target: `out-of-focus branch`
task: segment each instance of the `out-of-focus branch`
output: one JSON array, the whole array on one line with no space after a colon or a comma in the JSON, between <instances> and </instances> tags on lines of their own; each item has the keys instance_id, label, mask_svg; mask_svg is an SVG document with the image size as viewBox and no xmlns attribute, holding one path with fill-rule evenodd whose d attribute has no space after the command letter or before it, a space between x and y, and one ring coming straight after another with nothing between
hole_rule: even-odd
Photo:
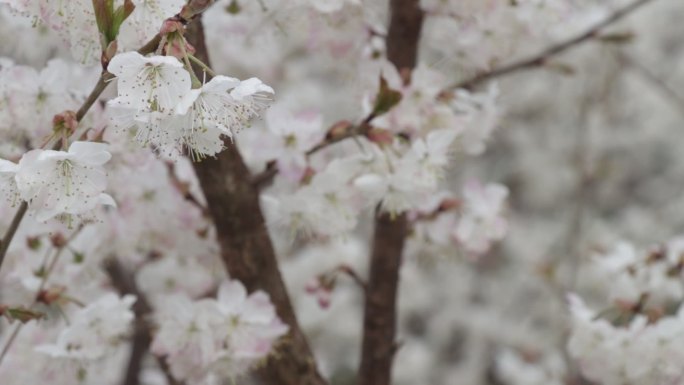
<instances>
[{"instance_id":1,"label":"out-of-focus branch","mask_svg":"<svg viewBox=\"0 0 684 385\"><path fill-rule=\"evenodd\" d=\"M204 215L202 216L208 217L209 215L207 208L202 204L198 198L194 196L190 190L188 183L181 180L176 173L175 163L168 161L166 165L169 177L172 184L182 195L185 200L197 208Z\"/></svg>"},{"instance_id":2,"label":"out-of-focus branch","mask_svg":"<svg viewBox=\"0 0 684 385\"><path fill-rule=\"evenodd\" d=\"M486 81L523 70L543 66L550 58L566 51L584 42L598 37L600 32L607 27L615 23L653 0L636 0L631 3L623 7L616 10L604 19L592 26L584 32L567 40L547 48L539 53L533 56L504 66L480 73L468 79L462 81L449 87L446 91L461 88L469 89Z\"/></svg>"},{"instance_id":3,"label":"out-of-focus branch","mask_svg":"<svg viewBox=\"0 0 684 385\"><path fill-rule=\"evenodd\" d=\"M358 385L391 385L392 364L397 345L395 341L397 318L396 300L399 281L399 273L407 231L407 218L405 213L394 216L387 213L382 213L378 210L375 222L375 228L366 293L364 312L364 326L361 359L358 376ZM416 67L418 47L424 16L419 0L392 0L390 4L391 8L391 19L386 41L388 58L402 74Z\"/></svg>"},{"instance_id":4,"label":"out-of-focus branch","mask_svg":"<svg viewBox=\"0 0 684 385\"><path fill-rule=\"evenodd\" d=\"M137 300L133 306L133 310L135 315L135 324L131 350L125 376L121 385L139 385L139 376L143 359L148 350L152 340L149 331L149 326L145 319L152 311L150 306L146 299L138 290L132 276L120 263L114 256L105 262L104 269L107 273L112 284L121 295L131 294L136 296Z\"/></svg>"},{"instance_id":5,"label":"out-of-focus branch","mask_svg":"<svg viewBox=\"0 0 684 385\"><path fill-rule=\"evenodd\" d=\"M144 295L138 289L131 272L127 271L115 257L111 257L104 264L104 269L108 275L113 286L122 295L131 294L136 296L137 300L133 306L133 310L135 315L135 322L134 333L132 339L132 347L124 379L123 378L122 385L138 385L144 357L148 351L152 340L150 332L151 329L146 318L152 313L152 309ZM174 379L162 359L158 358L158 362L170 385L179 385L182 384Z\"/></svg>"},{"instance_id":6,"label":"out-of-focus branch","mask_svg":"<svg viewBox=\"0 0 684 385\"><path fill-rule=\"evenodd\" d=\"M245 164L236 146L228 141L225 150L215 158L209 158L193 164L207 202L207 207L216 227L218 240L221 248L221 257L231 277L240 280L249 291L262 290L269 294L279 316L289 327L289 332L279 350L278 357L271 357L256 373L266 385L323 385L327 383L319 373L311 350L305 337L299 326L278 266L275 252L266 227L259 203L259 193ZM209 65L209 57L206 46L201 21L190 26L186 35L188 40L196 49L195 56Z\"/></svg>"},{"instance_id":7,"label":"out-of-focus branch","mask_svg":"<svg viewBox=\"0 0 684 385\"><path fill-rule=\"evenodd\" d=\"M618 52L618 58L624 65L656 88L678 109L679 113L684 115L684 97L677 92L669 85L636 59L624 52Z\"/></svg>"}]
</instances>

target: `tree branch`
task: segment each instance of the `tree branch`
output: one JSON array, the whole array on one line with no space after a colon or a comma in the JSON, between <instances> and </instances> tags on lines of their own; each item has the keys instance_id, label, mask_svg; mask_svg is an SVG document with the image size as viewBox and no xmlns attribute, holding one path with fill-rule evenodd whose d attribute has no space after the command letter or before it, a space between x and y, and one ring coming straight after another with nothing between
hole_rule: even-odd
<instances>
[{"instance_id":1,"label":"tree branch","mask_svg":"<svg viewBox=\"0 0 684 385\"><path fill-rule=\"evenodd\" d=\"M468 79L462 81L449 87L446 91L461 88L471 89L477 85L486 81L523 70L542 66L552 57L564 52L584 42L597 37L600 31L620 20L653 0L637 0L615 11L604 19L591 27L586 31L574 37L550 47L533 56L504 66L480 73Z\"/></svg>"},{"instance_id":2,"label":"tree branch","mask_svg":"<svg viewBox=\"0 0 684 385\"><path fill-rule=\"evenodd\" d=\"M0 269L1 267L5 256L9 248L9 246L28 208L28 202L22 201L7 231L0 244Z\"/></svg>"},{"instance_id":3,"label":"tree branch","mask_svg":"<svg viewBox=\"0 0 684 385\"><path fill-rule=\"evenodd\" d=\"M378 213L375 223L375 230L368 282L366 288L366 295L362 355L359 372L359 385L391 385L391 376L392 364L397 345L395 341L397 318L396 300L399 281L399 273L404 245L408 228L406 215L402 214L393 218L389 213Z\"/></svg>"},{"instance_id":4,"label":"tree branch","mask_svg":"<svg viewBox=\"0 0 684 385\"><path fill-rule=\"evenodd\" d=\"M328 134L324 140L308 151L304 154L308 157L332 145L347 139L362 135L366 135L371 129L370 122L377 116L371 112L362 122L354 125L346 121L337 122L328 132ZM278 174L278 167L276 162L272 159L268 164L265 170L257 174L252 177L252 184L258 188L262 188L271 181ZM342 133L338 133L337 128L341 125L348 125Z\"/></svg>"},{"instance_id":5,"label":"tree branch","mask_svg":"<svg viewBox=\"0 0 684 385\"><path fill-rule=\"evenodd\" d=\"M136 296L137 300L133 306L133 310L135 315L135 324L131 352L128 363L125 377L122 382L122 385L139 385L139 378L144 358L149 349L152 339L150 332L151 328L146 319L152 313L152 309L143 293L139 291L131 273L125 269L114 256L105 261L103 268L109 277L112 284L121 295L131 294ZM180 385L181 383L175 380L170 373L169 369L161 358L156 358L170 385Z\"/></svg>"},{"instance_id":6,"label":"tree branch","mask_svg":"<svg viewBox=\"0 0 684 385\"><path fill-rule=\"evenodd\" d=\"M290 328L284 344L279 347L278 358L270 357L266 364L256 372L267 385L323 385L327 383L318 372L314 358L307 341L299 326L280 272L274 249L270 240L259 203L259 192L252 182L252 177L235 145L227 141L225 150L215 158L210 158L194 164L195 170L206 198L208 208L217 230L217 235L221 250L221 257L231 277L242 281L249 291L262 290L269 294L279 316ZM188 41L196 48L195 56L209 65L209 59L200 20L189 27L187 34ZM202 70L196 67L196 71Z\"/></svg>"},{"instance_id":7,"label":"tree branch","mask_svg":"<svg viewBox=\"0 0 684 385\"><path fill-rule=\"evenodd\" d=\"M390 385L393 359L396 348L395 338L397 319L396 299L399 281L399 271L408 227L406 213L396 216L378 211L375 223L375 229L365 301L362 351L358 384L363 385ZM416 65L418 54L418 47L424 16L418 0L392 0L390 4L391 8L391 19L386 42L388 59L395 65L400 72L410 71Z\"/></svg>"},{"instance_id":8,"label":"tree branch","mask_svg":"<svg viewBox=\"0 0 684 385\"><path fill-rule=\"evenodd\" d=\"M624 52L620 51L617 55L619 60L630 69L660 91L661 94L666 97L671 104L676 107L680 114L684 115L684 98L664 80L655 75L651 70L634 58Z\"/></svg>"}]
</instances>

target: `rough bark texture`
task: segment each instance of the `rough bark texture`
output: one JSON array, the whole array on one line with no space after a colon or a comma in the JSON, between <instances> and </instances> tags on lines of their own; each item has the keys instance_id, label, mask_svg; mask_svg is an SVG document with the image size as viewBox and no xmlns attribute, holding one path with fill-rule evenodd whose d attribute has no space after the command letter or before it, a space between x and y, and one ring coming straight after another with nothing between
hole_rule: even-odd
<instances>
[{"instance_id":1,"label":"rough bark texture","mask_svg":"<svg viewBox=\"0 0 684 385\"><path fill-rule=\"evenodd\" d=\"M393 218L388 214L379 214L375 224L375 231L366 296L364 322L364 330L361 361L359 373L359 385L389 385L391 381L391 373L393 357L396 349L395 339L396 323L396 298L399 279L399 270L407 229L407 222L405 214Z\"/></svg>"},{"instance_id":2,"label":"rough bark texture","mask_svg":"<svg viewBox=\"0 0 684 385\"><path fill-rule=\"evenodd\" d=\"M277 358L273 357L257 373L265 385L322 385L327 383L318 372L313 356L305 337L300 329L279 270L275 253L267 231L259 203L257 188L251 182L252 177L235 145L227 141L225 150L216 157L194 163L194 167L207 202L208 209L216 227L223 261L231 277L238 279L243 282L249 291L262 290L269 294L280 318L289 325L290 331L279 348ZM188 41L197 49L195 56L208 64L209 62L201 21L190 23L187 34Z\"/></svg>"},{"instance_id":3,"label":"rough bark texture","mask_svg":"<svg viewBox=\"0 0 684 385\"><path fill-rule=\"evenodd\" d=\"M420 9L419 0L391 0L391 19L386 41L387 51L387 58L399 69L405 68L412 69L416 65L418 54L418 47L423 21L424 12Z\"/></svg>"},{"instance_id":4,"label":"rough bark texture","mask_svg":"<svg viewBox=\"0 0 684 385\"><path fill-rule=\"evenodd\" d=\"M391 385L392 362L396 348L395 337L397 318L396 299L399 280L399 271L407 230L406 214L402 214L393 218L388 214L378 214L375 223L375 230L365 306L363 342L358 384L363 385ZM415 66L418 54L418 47L424 14L419 7L419 0L391 0L391 19L386 43L388 59L401 71L410 70Z\"/></svg>"}]
</instances>

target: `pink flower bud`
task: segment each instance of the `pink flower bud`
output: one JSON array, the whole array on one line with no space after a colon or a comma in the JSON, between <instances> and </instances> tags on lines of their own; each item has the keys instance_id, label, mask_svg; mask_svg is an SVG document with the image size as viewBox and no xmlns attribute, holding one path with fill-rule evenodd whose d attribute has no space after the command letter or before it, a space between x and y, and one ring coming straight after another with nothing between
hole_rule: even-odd
<instances>
[{"instance_id":1,"label":"pink flower bud","mask_svg":"<svg viewBox=\"0 0 684 385\"><path fill-rule=\"evenodd\" d=\"M376 128L373 128L367 135L369 140L380 145L388 145L392 144L394 139L394 135L388 130Z\"/></svg>"},{"instance_id":2,"label":"pink flower bud","mask_svg":"<svg viewBox=\"0 0 684 385\"><path fill-rule=\"evenodd\" d=\"M174 19L175 18L169 18L164 21L160 30L160 35L164 35L175 32L183 32L184 28L183 24L179 21Z\"/></svg>"},{"instance_id":3,"label":"pink flower bud","mask_svg":"<svg viewBox=\"0 0 684 385\"><path fill-rule=\"evenodd\" d=\"M181 39L172 39L166 44L165 49L166 54L181 59L184 57L185 53L194 54L195 50L194 47L187 43L185 39L179 38Z\"/></svg>"},{"instance_id":4,"label":"pink flower bud","mask_svg":"<svg viewBox=\"0 0 684 385\"><path fill-rule=\"evenodd\" d=\"M56 132L66 130L67 134L71 134L75 132L78 126L78 121L76 117L76 113L73 111L65 111L59 114L58 114L53 117L53 127Z\"/></svg>"},{"instance_id":5,"label":"pink flower bud","mask_svg":"<svg viewBox=\"0 0 684 385\"><path fill-rule=\"evenodd\" d=\"M312 278L305 286L305 291L309 294L315 294L320 288L320 283L318 278Z\"/></svg>"},{"instance_id":6,"label":"pink flower bud","mask_svg":"<svg viewBox=\"0 0 684 385\"><path fill-rule=\"evenodd\" d=\"M317 297L317 301L320 307L324 309L326 309L330 307L332 298L331 297L331 292L326 290L321 290L323 291L320 291Z\"/></svg>"}]
</instances>

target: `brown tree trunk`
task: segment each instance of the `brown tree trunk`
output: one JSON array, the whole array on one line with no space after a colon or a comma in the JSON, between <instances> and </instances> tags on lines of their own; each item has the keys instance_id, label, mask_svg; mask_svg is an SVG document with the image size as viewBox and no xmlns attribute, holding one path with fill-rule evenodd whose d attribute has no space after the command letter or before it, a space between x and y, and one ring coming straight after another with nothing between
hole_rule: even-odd
<instances>
[{"instance_id":1,"label":"brown tree trunk","mask_svg":"<svg viewBox=\"0 0 684 385\"><path fill-rule=\"evenodd\" d=\"M375 222L375 229L365 306L362 354L359 372L359 385L390 385L393 358L397 347L395 341L397 318L396 302L399 279L399 272L404 245L407 233L407 219L405 213L394 217L386 213L378 213ZM419 40L423 21L423 13L419 6L419 0L391 0L391 19L386 43L388 59L395 65L400 72L409 71L415 67L417 61Z\"/></svg>"},{"instance_id":2,"label":"brown tree trunk","mask_svg":"<svg viewBox=\"0 0 684 385\"><path fill-rule=\"evenodd\" d=\"M285 337L283 343L278 349L278 358L272 357L257 373L265 385L323 385L327 383L318 372L314 358L306 339L299 326L282 278L272 243L268 234L259 203L259 192L251 182L252 177L235 145L227 140L225 150L215 158L210 158L193 164L207 202L208 209L216 228L222 259L231 277L242 281L249 291L262 290L269 294L279 316L290 328L289 334ZM202 24L199 20L188 25L187 39L196 49L196 56L209 65L209 59L205 43Z\"/></svg>"},{"instance_id":3,"label":"brown tree trunk","mask_svg":"<svg viewBox=\"0 0 684 385\"><path fill-rule=\"evenodd\" d=\"M379 214L375 222L375 230L366 295L362 352L359 374L359 385L389 385L391 381L391 374L393 357L396 349L395 338L397 312L396 301L401 260L407 229L407 222L405 214L393 218L388 214Z\"/></svg>"}]
</instances>

